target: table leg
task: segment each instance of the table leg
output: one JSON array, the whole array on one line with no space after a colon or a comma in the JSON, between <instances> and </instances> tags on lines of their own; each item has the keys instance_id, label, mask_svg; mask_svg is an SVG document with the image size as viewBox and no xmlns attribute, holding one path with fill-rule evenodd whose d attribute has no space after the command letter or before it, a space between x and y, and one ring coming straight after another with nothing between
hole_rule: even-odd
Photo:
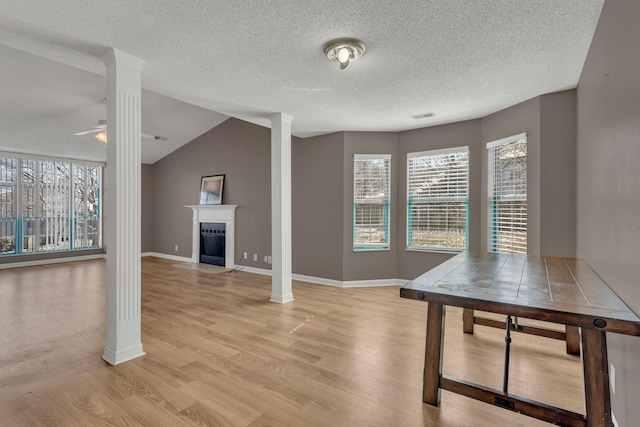
<instances>
[{"instance_id":1,"label":"table leg","mask_svg":"<svg viewBox=\"0 0 640 427\"><path fill-rule=\"evenodd\" d=\"M580 336L579 327L573 326L565 325L566 339L566 350L567 354L574 355L580 355Z\"/></svg>"},{"instance_id":2,"label":"table leg","mask_svg":"<svg viewBox=\"0 0 640 427\"><path fill-rule=\"evenodd\" d=\"M445 309L443 305L430 302L428 304L425 353L425 360L423 378L423 402L435 406L439 406L440 400L440 377L442 370L442 355L444 340L444 319Z\"/></svg>"},{"instance_id":3,"label":"table leg","mask_svg":"<svg viewBox=\"0 0 640 427\"><path fill-rule=\"evenodd\" d=\"M463 308L463 332L469 334L473 334L474 332L474 310L465 308L464 310Z\"/></svg>"},{"instance_id":4,"label":"table leg","mask_svg":"<svg viewBox=\"0 0 640 427\"><path fill-rule=\"evenodd\" d=\"M607 352L605 332L592 329L582 328L582 345L584 376L586 414L586 427L612 427L611 415Z\"/></svg>"}]
</instances>

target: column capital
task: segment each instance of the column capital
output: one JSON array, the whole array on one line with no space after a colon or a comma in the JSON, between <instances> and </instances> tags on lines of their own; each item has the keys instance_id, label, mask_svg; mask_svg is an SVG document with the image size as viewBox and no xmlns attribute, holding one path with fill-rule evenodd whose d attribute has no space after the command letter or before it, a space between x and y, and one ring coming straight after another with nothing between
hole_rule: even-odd
<instances>
[{"instance_id":1,"label":"column capital","mask_svg":"<svg viewBox=\"0 0 640 427\"><path fill-rule=\"evenodd\" d=\"M146 61L127 53L115 48L111 48L107 53L102 56L102 58L106 66L115 63L123 63L137 68L142 69L146 63Z\"/></svg>"},{"instance_id":2,"label":"column capital","mask_svg":"<svg viewBox=\"0 0 640 427\"><path fill-rule=\"evenodd\" d=\"M282 113L276 113L271 115L270 114L269 118L272 124L275 122L285 122L290 123L293 121L293 117L289 115Z\"/></svg>"}]
</instances>

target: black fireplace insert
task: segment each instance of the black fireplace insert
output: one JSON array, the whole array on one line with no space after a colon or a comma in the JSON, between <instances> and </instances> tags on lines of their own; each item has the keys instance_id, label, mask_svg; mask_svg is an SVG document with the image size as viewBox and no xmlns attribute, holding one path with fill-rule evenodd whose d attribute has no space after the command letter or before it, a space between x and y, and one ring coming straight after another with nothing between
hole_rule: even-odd
<instances>
[{"instance_id":1,"label":"black fireplace insert","mask_svg":"<svg viewBox=\"0 0 640 427\"><path fill-rule=\"evenodd\" d=\"M225 241L226 223L200 223L200 263L205 263L214 265L225 266Z\"/></svg>"}]
</instances>

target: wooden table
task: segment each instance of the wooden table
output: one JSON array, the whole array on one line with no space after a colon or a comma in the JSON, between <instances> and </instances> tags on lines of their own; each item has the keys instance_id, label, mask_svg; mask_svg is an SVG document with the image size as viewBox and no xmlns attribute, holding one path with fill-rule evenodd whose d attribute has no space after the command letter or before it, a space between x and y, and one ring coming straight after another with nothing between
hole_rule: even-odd
<instances>
[{"instance_id":1,"label":"wooden table","mask_svg":"<svg viewBox=\"0 0 640 427\"><path fill-rule=\"evenodd\" d=\"M412 281L400 290L401 297L428 302L423 394L423 403L439 406L441 388L552 423L565 426L612 427L606 337L605 332L612 332L640 336L640 320L586 263L580 259L503 254L471 253L463 252ZM444 375L442 371L442 357L445 305L461 307L468 310L478 310L562 324L568 327L567 332L581 330L586 415L576 413L508 393L507 385L508 371L508 348L505 353L505 387L500 391Z\"/></svg>"}]
</instances>

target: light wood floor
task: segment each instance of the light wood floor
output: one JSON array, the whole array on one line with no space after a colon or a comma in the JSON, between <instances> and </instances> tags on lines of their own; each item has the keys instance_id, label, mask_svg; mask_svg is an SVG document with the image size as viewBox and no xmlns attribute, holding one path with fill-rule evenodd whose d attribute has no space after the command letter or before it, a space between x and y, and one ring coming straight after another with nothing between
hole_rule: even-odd
<instances>
[{"instance_id":1,"label":"light wood floor","mask_svg":"<svg viewBox=\"0 0 640 427\"><path fill-rule=\"evenodd\" d=\"M175 262L145 257L142 264L142 327L145 356L113 368L102 361L105 321L104 261L100 260L0 271L0 426L82 426L105 425L132 426L487 426L545 426L549 424L443 391L439 409L421 403L426 304L400 298L397 287L342 289L294 281L294 301L284 305L270 303L270 277L241 272L215 274L171 266ZM562 342L537 337L513 334L510 392L583 413L580 357L566 356ZM448 307L444 367L445 373L501 390L505 332L477 325L474 336L461 333L461 311Z\"/></svg>"}]
</instances>

